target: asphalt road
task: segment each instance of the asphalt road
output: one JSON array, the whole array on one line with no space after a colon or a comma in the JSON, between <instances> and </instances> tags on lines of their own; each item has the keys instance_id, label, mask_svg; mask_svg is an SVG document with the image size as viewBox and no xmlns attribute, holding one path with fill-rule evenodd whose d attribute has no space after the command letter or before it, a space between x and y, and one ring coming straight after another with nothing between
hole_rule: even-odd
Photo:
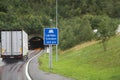
<instances>
[{"instance_id":1,"label":"asphalt road","mask_svg":"<svg viewBox=\"0 0 120 80\"><path fill-rule=\"evenodd\" d=\"M37 56L30 62L29 67L29 73L32 78L32 80L73 80L73 79L61 76L61 75L49 73L50 72L45 72L39 69L39 65L38 60L39 55L40 55L45 52L42 52L44 51L40 52L38 56Z\"/></svg>"},{"instance_id":2,"label":"asphalt road","mask_svg":"<svg viewBox=\"0 0 120 80\"><path fill-rule=\"evenodd\" d=\"M27 61L13 60L8 60L6 64L6 62L2 62L2 59L0 59L0 80L28 80L28 78L27 78L25 73L26 69L25 71L26 67L26 65L30 60L30 63L28 67L28 71L31 78L31 80L72 80L74 79L67 78L56 74L52 74L50 73L44 72L41 70L39 70L38 65L38 59L37 61L39 54L40 56L43 52L44 51L36 50L31 50L33 51L29 51L28 59ZM34 56L34 57L32 60L31 58Z\"/></svg>"},{"instance_id":3,"label":"asphalt road","mask_svg":"<svg viewBox=\"0 0 120 80\"><path fill-rule=\"evenodd\" d=\"M26 75L25 77L25 73L24 70L25 72L24 67L25 62L19 61L17 62L16 60L15 62L11 63L13 62L8 63L3 66L0 67L0 80L27 80Z\"/></svg>"},{"instance_id":4,"label":"asphalt road","mask_svg":"<svg viewBox=\"0 0 120 80\"><path fill-rule=\"evenodd\" d=\"M12 59L13 60L8 60L4 62L3 63L1 58L0 63L0 80L28 80L25 73L25 69L26 63L27 61L14 60ZM39 52L41 51L30 51L28 57L30 58L28 60Z\"/></svg>"}]
</instances>

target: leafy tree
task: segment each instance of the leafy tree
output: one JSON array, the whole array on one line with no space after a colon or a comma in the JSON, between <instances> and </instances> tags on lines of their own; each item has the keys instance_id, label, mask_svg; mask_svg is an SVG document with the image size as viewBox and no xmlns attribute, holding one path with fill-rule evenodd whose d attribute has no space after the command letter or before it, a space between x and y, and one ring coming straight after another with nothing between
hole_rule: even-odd
<instances>
[{"instance_id":1,"label":"leafy tree","mask_svg":"<svg viewBox=\"0 0 120 80\"><path fill-rule=\"evenodd\" d=\"M92 28L90 22L87 18L83 18L81 22L79 35L82 35L80 37L82 38L79 40L84 41L88 41L92 39L93 37L93 33Z\"/></svg>"},{"instance_id":2,"label":"leafy tree","mask_svg":"<svg viewBox=\"0 0 120 80\"><path fill-rule=\"evenodd\" d=\"M111 36L115 34L116 27L119 23L120 13L120 0L76 0L58 0L58 17L60 32L60 48L63 49L67 49L76 45L77 44L87 41L92 39L93 37L92 29L98 29L100 36L99 38L103 41L103 43L107 41L110 37ZM56 7L56 0L0 0L0 29L25 29L28 33L29 34L38 34L38 33L42 35L43 33L43 28L45 27L49 27L51 24L49 20L52 19L54 20L53 25L55 25L55 19L56 15L55 11Z\"/></svg>"},{"instance_id":3,"label":"leafy tree","mask_svg":"<svg viewBox=\"0 0 120 80\"><path fill-rule=\"evenodd\" d=\"M59 23L62 24L60 28L60 48L63 50L70 48L76 45L92 39L93 38L93 34L92 29L90 25L90 23L88 19L82 19L78 17L74 18L71 19L66 21L67 22L61 21L63 23Z\"/></svg>"},{"instance_id":4,"label":"leafy tree","mask_svg":"<svg viewBox=\"0 0 120 80\"><path fill-rule=\"evenodd\" d=\"M7 4L5 4L5 3L0 1L0 12L6 12L4 13L8 12Z\"/></svg>"},{"instance_id":5,"label":"leafy tree","mask_svg":"<svg viewBox=\"0 0 120 80\"><path fill-rule=\"evenodd\" d=\"M113 22L112 21L109 17L103 16L101 17L100 18L100 22L98 24L98 31L99 35L98 36L101 41L102 39L102 42L104 50L105 52L107 49L106 43L108 39L109 41L109 38L115 34L115 31L117 27L115 27L115 23Z\"/></svg>"}]
</instances>

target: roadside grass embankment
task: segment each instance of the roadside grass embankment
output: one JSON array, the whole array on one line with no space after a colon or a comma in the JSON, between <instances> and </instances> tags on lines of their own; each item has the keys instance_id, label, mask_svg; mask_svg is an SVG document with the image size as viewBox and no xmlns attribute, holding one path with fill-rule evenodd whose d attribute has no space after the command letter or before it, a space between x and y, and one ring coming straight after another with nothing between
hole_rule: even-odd
<instances>
[{"instance_id":1,"label":"roadside grass embankment","mask_svg":"<svg viewBox=\"0 0 120 80\"><path fill-rule=\"evenodd\" d=\"M76 80L120 80L120 36L114 36L116 37L112 37L107 43L107 51L103 51L103 49L102 44L101 44L98 42L90 42L89 41L90 45L84 46L84 44L81 44L85 47L79 47L82 45L79 45L73 48L60 53L59 54L59 60L57 63L55 60L55 52L53 55L53 68L54 69L50 70L48 64L49 55L47 54L45 54L40 57L39 56L39 61L40 65L39 68L45 71L46 71L58 74L75 79ZM93 43L95 44L90 44Z\"/></svg>"}]
</instances>

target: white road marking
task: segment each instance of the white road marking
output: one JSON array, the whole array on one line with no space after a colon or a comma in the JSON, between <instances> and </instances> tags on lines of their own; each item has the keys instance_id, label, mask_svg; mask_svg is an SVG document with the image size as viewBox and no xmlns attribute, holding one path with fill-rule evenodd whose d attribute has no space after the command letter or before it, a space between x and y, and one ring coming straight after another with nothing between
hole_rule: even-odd
<instances>
[{"instance_id":1,"label":"white road marking","mask_svg":"<svg viewBox=\"0 0 120 80\"><path fill-rule=\"evenodd\" d=\"M28 70L29 63L36 57L39 55L40 55L40 53L44 52L42 51L41 50L39 54L38 52L38 54L34 56L30 59L29 60L26 64L25 71L26 76L28 80L32 80L32 78L31 78L29 73Z\"/></svg>"}]
</instances>

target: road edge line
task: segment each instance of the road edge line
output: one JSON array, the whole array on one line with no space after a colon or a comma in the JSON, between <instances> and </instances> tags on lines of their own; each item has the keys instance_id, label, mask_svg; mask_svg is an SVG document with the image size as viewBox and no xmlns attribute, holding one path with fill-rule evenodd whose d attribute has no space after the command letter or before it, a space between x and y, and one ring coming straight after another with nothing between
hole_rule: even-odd
<instances>
[{"instance_id":1,"label":"road edge line","mask_svg":"<svg viewBox=\"0 0 120 80\"><path fill-rule=\"evenodd\" d=\"M26 64L25 71L26 76L28 80L32 80L32 78L30 76L28 69L29 64L33 59L39 55L41 55L39 54L43 52L43 50L41 51L36 55L34 56L30 59L28 61Z\"/></svg>"}]
</instances>

